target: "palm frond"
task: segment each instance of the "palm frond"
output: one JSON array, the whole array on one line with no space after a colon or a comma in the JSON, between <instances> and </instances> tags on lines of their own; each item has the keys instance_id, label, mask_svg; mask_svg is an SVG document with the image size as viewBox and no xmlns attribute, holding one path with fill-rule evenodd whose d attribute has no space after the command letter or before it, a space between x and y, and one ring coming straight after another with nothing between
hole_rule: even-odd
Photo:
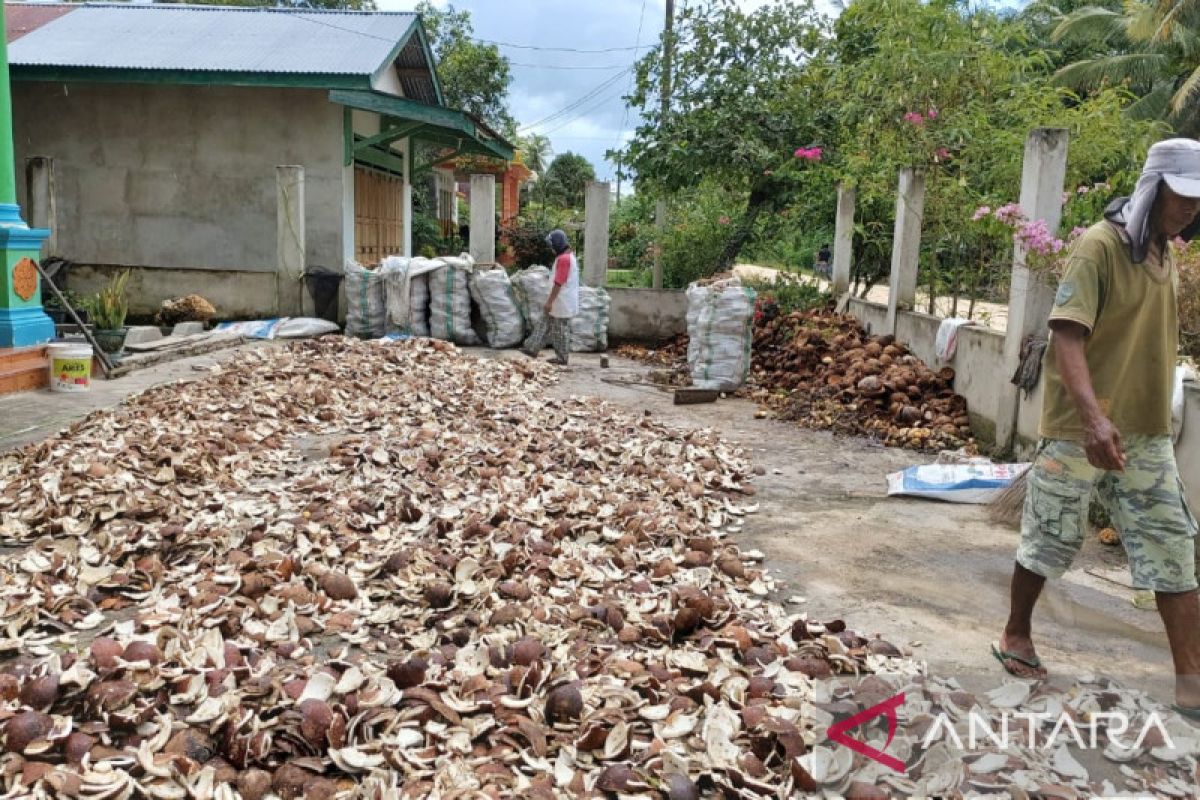
<instances>
[{"instance_id":1,"label":"palm frond","mask_svg":"<svg viewBox=\"0 0 1200 800\"><path fill-rule=\"evenodd\" d=\"M1139 95L1137 88L1153 86L1155 81L1169 65L1169 59L1164 53L1152 52L1133 53L1080 60L1058 70L1053 77L1055 83L1078 90L1087 90L1106 85L1116 85L1128 83Z\"/></svg>"},{"instance_id":2,"label":"palm frond","mask_svg":"<svg viewBox=\"0 0 1200 800\"><path fill-rule=\"evenodd\" d=\"M1132 118L1146 120L1165 119L1170 114L1173 86L1168 82L1164 81L1155 85L1152 90L1136 100L1126 109L1126 113Z\"/></svg>"},{"instance_id":3,"label":"palm frond","mask_svg":"<svg viewBox=\"0 0 1200 800\"><path fill-rule=\"evenodd\" d=\"M1124 22L1125 35L1131 42L1142 43L1152 43L1161 18L1157 8L1153 5L1139 0L1127 0L1123 16Z\"/></svg>"},{"instance_id":4,"label":"palm frond","mask_svg":"<svg viewBox=\"0 0 1200 800\"><path fill-rule=\"evenodd\" d=\"M1200 66L1197 66L1187 77L1175 92L1171 100L1170 105L1172 112L1177 114L1186 109L1194 109L1195 99L1200 93Z\"/></svg>"},{"instance_id":5,"label":"palm frond","mask_svg":"<svg viewBox=\"0 0 1200 800\"><path fill-rule=\"evenodd\" d=\"M1107 41L1115 37L1126 37L1126 16L1120 12L1096 6L1086 6L1071 13L1056 27L1052 34L1052 40L1058 42L1068 39L1079 41Z\"/></svg>"}]
</instances>

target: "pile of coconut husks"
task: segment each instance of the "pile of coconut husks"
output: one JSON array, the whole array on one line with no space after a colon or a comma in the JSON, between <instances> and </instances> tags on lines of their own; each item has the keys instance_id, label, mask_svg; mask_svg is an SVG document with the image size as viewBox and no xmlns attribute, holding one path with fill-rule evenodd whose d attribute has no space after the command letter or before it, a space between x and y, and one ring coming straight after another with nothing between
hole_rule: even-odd
<instances>
[{"instance_id":1,"label":"pile of coconut husks","mask_svg":"<svg viewBox=\"0 0 1200 800\"><path fill-rule=\"evenodd\" d=\"M1062 710L1079 719L1114 709L1144 720L1153 708L1143 697L1099 682L1082 683L1068 696L1042 694L1016 683L977 697L934 677L890 644L780 607L758 553L738 550L735 536L755 507L749 462L711 433L673 429L588 399L552 400L553 372L540 363L476 360L441 342L367 343L333 337L245 354L238 364L196 382L153 389L37 445L0 457L0 595L5 639L0 640L0 781L9 795L97 798L566 797L727 797L973 795L1080 797L1126 789L1177 796L1195 783L1195 743L1179 719L1128 749L1107 751L1116 785L1091 775L1068 750L961 742L972 714L996 721L1016 709ZM903 762L898 771L828 738L830 725L880 703L892 702L900 731L887 746L886 715L853 732Z\"/></svg>"}]
</instances>

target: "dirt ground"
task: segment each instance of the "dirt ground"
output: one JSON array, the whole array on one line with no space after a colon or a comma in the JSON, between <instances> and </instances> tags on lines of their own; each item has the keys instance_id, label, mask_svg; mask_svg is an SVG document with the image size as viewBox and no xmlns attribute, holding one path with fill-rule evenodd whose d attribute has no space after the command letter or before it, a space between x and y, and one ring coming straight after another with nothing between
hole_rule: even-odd
<instances>
[{"instance_id":1,"label":"dirt ground","mask_svg":"<svg viewBox=\"0 0 1200 800\"><path fill-rule=\"evenodd\" d=\"M820 621L838 617L867 634L878 633L927 662L936 674L958 677L969 690L999 686L1003 676L988 650L1006 618L1008 581L1018 533L989 523L980 507L886 497L885 475L928 458L756 416L754 404L732 398L709 405L675 407L669 394L645 382L650 368L611 356L612 367L601 370L598 355L576 355L555 392L601 398L639 414L648 412L666 424L713 428L745 448L765 473L755 482L762 511L750 518L738 544L765 552L767 566L783 585L779 599L806 598L793 606ZM1171 698L1170 659L1157 614L1133 607L1131 590L1087 572L1121 565L1121 557L1093 541L1068 578L1048 588L1038 613L1035 632L1041 653L1057 682L1069 687L1072 677L1087 672L1113 676L1168 703ZM0 398L0 451L46 437L94 410L117 405L124 397L160 382L201 377L211 365L239 357L240 349L189 359L112 382L97 381L89 395L21 394ZM520 358L514 351L472 350L481 357Z\"/></svg>"}]
</instances>

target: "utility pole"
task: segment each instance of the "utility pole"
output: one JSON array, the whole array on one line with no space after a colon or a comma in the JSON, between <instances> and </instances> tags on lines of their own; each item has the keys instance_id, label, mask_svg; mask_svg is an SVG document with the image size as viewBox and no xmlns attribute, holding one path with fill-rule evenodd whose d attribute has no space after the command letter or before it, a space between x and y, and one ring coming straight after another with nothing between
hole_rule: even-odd
<instances>
[{"instance_id":1,"label":"utility pole","mask_svg":"<svg viewBox=\"0 0 1200 800\"><path fill-rule=\"evenodd\" d=\"M673 35L674 13L674 0L666 0L662 63L660 127L664 126L669 118L674 48ZM656 203L656 217L657 245L652 274L652 284L654 289L661 289L663 285L663 269L661 253L662 242L666 226L667 204L665 199L660 198Z\"/></svg>"}]
</instances>

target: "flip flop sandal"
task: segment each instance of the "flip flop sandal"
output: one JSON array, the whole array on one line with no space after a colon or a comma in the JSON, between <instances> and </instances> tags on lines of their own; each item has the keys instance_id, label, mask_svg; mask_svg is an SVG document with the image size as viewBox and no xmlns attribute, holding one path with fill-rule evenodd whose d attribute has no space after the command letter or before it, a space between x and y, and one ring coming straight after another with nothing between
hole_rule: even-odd
<instances>
[{"instance_id":1,"label":"flip flop sandal","mask_svg":"<svg viewBox=\"0 0 1200 800\"><path fill-rule=\"evenodd\" d=\"M1187 719L1200 722L1200 706L1189 707L1176 704L1172 704L1170 708L1181 716Z\"/></svg>"},{"instance_id":2,"label":"flip flop sandal","mask_svg":"<svg viewBox=\"0 0 1200 800\"><path fill-rule=\"evenodd\" d=\"M1028 679L1028 676L1021 675L1014 671L1008 662L1013 661L1036 670L1043 669L1042 663L1038 657L1026 658L1018 654L1000 650L993 644L991 647L991 651L994 656L1001 664L1007 673L1019 678ZM1200 714L1200 708L1196 710ZM1045 676L1039 676L1038 679Z\"/></svg>"}]
</instances>

